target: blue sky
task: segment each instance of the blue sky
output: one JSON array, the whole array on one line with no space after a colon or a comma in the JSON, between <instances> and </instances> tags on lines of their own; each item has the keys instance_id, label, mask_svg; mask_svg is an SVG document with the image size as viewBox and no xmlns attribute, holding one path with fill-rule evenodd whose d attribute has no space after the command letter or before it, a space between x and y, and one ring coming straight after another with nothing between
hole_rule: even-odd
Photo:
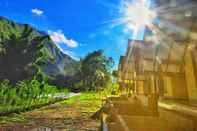
<instances>
[{"instance_id":1,"label":"blue sky","mask_svg":"<svg viewBox=\"0 0 197 131\"><path fill-rule=\"evenodd\" d=\"M110 21L122 16L121 8L122 4L122 0L0 0L0 16L4 16L15 21L22 23L26 23L31 25L39 30L48 32L54 39L57 45L66 53L72 56L77 58L84 57L88 53L98 49L103 49L108 56L112 56L118 65L119 56L124 54L127 46L127 42L129 38L132 38L132 30L127 29L124 24L118 25L115 23ZM136 39L141 39L140 36Z\"/></svg>"}]
</instances>

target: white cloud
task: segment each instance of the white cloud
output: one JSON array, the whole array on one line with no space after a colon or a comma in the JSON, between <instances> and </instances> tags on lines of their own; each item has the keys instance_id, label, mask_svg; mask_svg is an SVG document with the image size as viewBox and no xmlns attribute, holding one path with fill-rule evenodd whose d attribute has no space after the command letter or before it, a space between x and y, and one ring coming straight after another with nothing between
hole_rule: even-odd
<instances>
[{"instance_id":1,"label":"white cloud","mask_svg":"<svg viewBox=\"0 0 197 131\"><path fill-rule=\"evenodd\" d=\"M57 48L62 52L67 55L76 60L78 60L81 58L77 57L77 56L73 51L67 50L62 49L59 45L60 44L56 44Z\"/></svg>"},{"instance_id":2,"label":"white cloud","mask_svg":"<svg viewBox=\"0 0 197 131\"><path fill-rule=\"evenodd\" d=\"M35 8L31 10L32 13L38 16L39 16L43 15L44 11L36 8Z\"/></svg>"},{"instance_id":3,"label":"white cloud","mask_svg":"<svg viewBox=\"0 0 197 131\"><path fill-rule=\"evenodd\" d=\"M80 58L76 56L76 55L73 51L65 50L63 52L68 55L72 58L76 60L79 60Z\"/></svg>"},{"instance_id":4,"label":"white cloud","mask_svg":"<svg viewBox=\"0 0 197 131\"><path fill-rule=\"evenodd\" d=\"M72 58L76 60L80 60L79 59L73 51L65 50L63 50L58 44L57 46L60 50L62 52L67 55L68 55Z\"/></svg>"},{"instance_id":5,"label":"white cloud","mask_svg":"<svg viewBox=\"0 0 197 131\"><path fill-rule=\"evenodd\" d=\"M60 50L62 52L67 55L76 60L79 60L80 58L79 59L73 51L65 50L63 50L58 44L57 46Z\"/></svg>"},{"instance_id":6,"label":"white cloud","mask_svg":"<svg viewBox=\"0 0 197 131\"><path fill-rule=\"evenodd\" d=\"M52 32L54 31L48 31L49 34L52 40L57 44L63 43L67 45L69 47L74 48L78 47L79 43L76 41L72 39L69 39L63 34L61 30L56 31Z\"/></svg>"}]
</instances>

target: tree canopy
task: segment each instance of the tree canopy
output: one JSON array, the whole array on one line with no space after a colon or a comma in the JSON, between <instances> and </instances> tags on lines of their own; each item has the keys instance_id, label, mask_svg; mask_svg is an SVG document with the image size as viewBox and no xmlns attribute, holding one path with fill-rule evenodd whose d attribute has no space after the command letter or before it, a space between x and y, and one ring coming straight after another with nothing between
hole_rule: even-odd
<instances>
[{"instance_id":1,"label":"tree canopy","mask_svg":"<svg viewBox=\"0 0 197 131\"><path fill-rule=\"evenodd\" d=\"M107 57L102 50L98 50L88 54L85 58L81 60L80 68L79 73L77 73L75 77L75 78L79 81L74 84L75 88L80 89L78 90L93 91L91 90L95 91L103 89L111 79L111 70L114 64L114 62L112 58L111 57Z\"/></svg>"}]
</instances>

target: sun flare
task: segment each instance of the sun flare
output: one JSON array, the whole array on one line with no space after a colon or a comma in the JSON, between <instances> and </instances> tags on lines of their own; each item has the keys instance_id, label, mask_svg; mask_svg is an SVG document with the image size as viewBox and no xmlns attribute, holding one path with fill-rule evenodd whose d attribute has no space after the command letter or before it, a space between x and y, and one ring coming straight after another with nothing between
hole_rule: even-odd
<instances>
[{"instance_id":1,"label":"sun flare","mask_svg":"<svg viewBox=\"0 0 197 131\"><path fill-rule=\"evenodd\" d=\"M149 2L146 0L140 0L133 2L129 2L125 4L124 17L124 22L126 23L127 27L133 29L135 31L136 31L145 26L147 26L151 24L156 17L156 13L152 10L150 8L150 2Z\"/></svg>"}]
</instances>

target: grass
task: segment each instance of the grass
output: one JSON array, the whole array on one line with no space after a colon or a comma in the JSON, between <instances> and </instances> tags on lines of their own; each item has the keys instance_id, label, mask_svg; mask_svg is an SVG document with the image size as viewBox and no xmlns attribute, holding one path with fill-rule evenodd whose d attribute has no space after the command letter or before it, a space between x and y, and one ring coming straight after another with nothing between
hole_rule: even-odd
<instances>
[{"instance_id":1,"label":"grass","mask_svg":"<svg viewBox=\"0 0 197 131\"><path fill-rule=\"evenodd\" d=\"M0 114L4 114L5 113L5 115L0 116L0 124L6 124L18 122L16 123L23 123L27 121L25 117L25 112L37 109L45 106L59 102L59 101L63 101L63 99L60 99L54 98L52 99L51 99L47 101L34 103L34 105L30 105L32 106L26 108L18 106L19 107L14 106L14 107L9 106L10 110L6 112L1 112L0 113ZM65 95L69 94L69 91L67 90L62 90L62 91ZM0 106L0 109L4 109L4 110L8 107L2 106ZM61 93L60 91L59 93Z\"/></svg>"},{"instance_id":2,"label":"grass","mask_svg":"<svg viewBox=\"0 0 197 131\"><path fill-rule=\"evenodd\" d=\"M58 111L58 109L66 108L68 106L72 107L72 108L77 110L81 112L83 116L84 115L88 115L95 114L93 113L97 111L101 108L102 102L102 98L100 94L101 93L91 92L87 92L85 93L81 93L81 95L72 97L67 100L64 100L60 102L55 103L60 106L59 107L55 107L52 111ZM1 117L0 118L0 124L18 123L24 123L28 121L27 116L28 113L21 113L19 114L13 114L9 116ZM47 106L41 109L36 110L35 112L39 112L40 111L47 114L51 112L51 107L50 109L46 108L49 106ZM34 112L33 110L32 112ZM65 113L66 115L66 112Z\"/></svg>"},{"instance_id":3,"label":"grass","mask_svg":"<svg viewBox=\"0 0 197 131\"><path fill-rule=\"evenodd\" d=\"M93 92L85 92L87 93L83 93L79 96L75 96L69 99L70 100L66 100L60 103L63 105L66 105L71 106L77 102L78 104L79 102L81 106L80 108L81 112L88 113L97 112L95 111L99 110L102 104L102 98L100 94L101 93Z\"/></svg>"},{"instance_id":4,"label":"grass","mask_svg":"<svg viewBox=\"0 0 197 131\"><path fill-rule=\"evenodd\" d=\"M6 124L4 125L17 122L18 123L23 123L27 121L23 114L13 114L9 116L4 116L0 117L0 124L2 125Z\"/></svg>"},{"instance_id":5,"label":"grass","mask_svg":"<svg viewBox=\"0 0 197 131\"><path fill-rule=\"evenodd\" d=\"M61 101L65 98L57 98L52 96L48 96L46 97L34 98L26 99L22 99L20 98L20 102L22 103L16 105L16 104L14 105L9 103L9 100L16 99L17 99L20 97L13 98L8 99L8 102L5 104L1 104L0 102L0 116L6 116L16 113L20 114L19 113L28 111L38 108L54 103L59 102L57 101ZM64 95L68 95L69 93L70 92L66 89L58 91L57 89L56 93L52 92L53 94L60 93L64 93ZM48 95L51 93L46 94Z\"/></svg>"}]
</instances>

